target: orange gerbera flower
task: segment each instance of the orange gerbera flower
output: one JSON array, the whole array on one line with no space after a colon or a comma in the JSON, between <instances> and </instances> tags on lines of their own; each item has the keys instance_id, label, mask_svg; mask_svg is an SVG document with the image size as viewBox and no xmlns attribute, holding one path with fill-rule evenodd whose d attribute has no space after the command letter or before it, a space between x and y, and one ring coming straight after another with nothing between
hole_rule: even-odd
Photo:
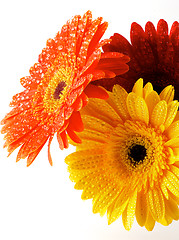
<instances>
[{"instance_id":1,"label":"orange gerbera flower","mask_svg":"<svg viewBox=\"0 0 179 240\"><path fill-rule=\"evenodd\" d=\"M162 19L157 23L157 30L151 22L147 22L145 26L145 30L137 23L133 22L131 26L130 39L131 37L131 43L128 42L126 38L116 32L111 38L112 41L108 44L106 44L103 48L105 52L119 52L128 55L131 59L129 63L129 71L121 76L116 76L112 81L102 80L96 81L96 84L103 86L107 89L111 91L114 84L119 84L124 87L127 91L131 91L134 83L138 78L143 78L145 84L149 81L153 84L155 90L160 93L162 89L170 84L174 86L176 92L175 97L178 101L179 97L179 24L176 20L172 25L169 33L168 26L167 22Z\"/></svg>"},{"instance_id":2,"label":"orange gerbera flower","mask_svg":"<svg viewBox=\"0 0 179 240\"><path fill-rule=\"evenodd\" d=\"M129 69L126 63L130 58L119 53L101 53L100 48L111 40L106 40L100 41L107 27L107 22L102 23L102 18L100 17L93 21L91 12L89 10L83 17L79 16L74 17L63 26L61 32L57 34L55 38L47 40L47 45L39 56L38 62L30 69L30 75L21 79L21 83L25 90L15 95L10 105L14 108L5 117L1 123L4 124L1 132L5 134L5 146L10 154L17 148L21 146L17 156L17 161L27 157L27 166L29 166L34 160L46 142L48 141L48 160L52 166L52 161L50 153L50 145L55 133L57 133L57 139L61 149L68 147L67 133L74 142L81 142L74 131L83 131L83 124L80 115L79 110L86 105L89 97L95 97L104 99L109 96L103 88L94 86L88 83L100 78L111 77L125 72ZM116 68L119 64L121 67Z\"/></svg>"}]
</instances>

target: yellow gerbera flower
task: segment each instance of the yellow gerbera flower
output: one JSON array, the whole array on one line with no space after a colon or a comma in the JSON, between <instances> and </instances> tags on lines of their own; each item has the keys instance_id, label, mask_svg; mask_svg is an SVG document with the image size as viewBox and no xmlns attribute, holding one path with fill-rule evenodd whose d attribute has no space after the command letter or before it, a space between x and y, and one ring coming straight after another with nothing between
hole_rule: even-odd
<instances>
[{"instance_id":1,"label":"yellow gerbera flower","mask_svg":"<svg viewBox=\"0 0 179 240\"><path fill-rule=\"evenodd\" d=\"M145 226L148 231L152 230L156 222L166 225L170 224L173 220L179 220L179 211L178 207L179 201L179 124L178 101L173 101L174 95L174 89L171 85L166 87L160 94L153 90L152 83L147 83L143 88L143 80L139 79L135 84L131 93L128 94L121 86L115 85L112 92L108 100L92 99L82 112L82 116L85 128L79 135L82 140L82 144L75 144L77 147L77 151L67 156L66 161L70 175L70 179L76 183L75 188L83 190L82 199L88 199L93 198L93 212L104 215L107 210L108 223L110 224L122 215L123 224L126 230L131 230L135 215L139 226Z\"/></svg>"}]
</instances>

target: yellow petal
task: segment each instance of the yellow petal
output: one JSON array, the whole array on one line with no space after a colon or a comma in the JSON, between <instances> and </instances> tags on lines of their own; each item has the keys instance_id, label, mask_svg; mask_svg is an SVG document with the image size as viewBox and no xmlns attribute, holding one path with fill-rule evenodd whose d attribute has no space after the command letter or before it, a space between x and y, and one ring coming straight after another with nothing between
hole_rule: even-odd
<instances>
[{"instance_id":1,"label":"yellow petal","mask_svg":"<svg viewBox=\"0 0 179 240\"><path fill-rule=\"evenodd\" d=\"M150 117L150 119L154 108L156 105L160 100L160 98L157 92L155 91L153 91L149 93L145 100L148 107L148 109Z\"/></svg>"},{"instance_id":2,"label":"yellow petal","mask_svg":"<svg viewBox=\"0 0 179 240\"><path fill-rule=\"evenodd\" d=\"M178 109L178 101L173 101L169 103L168 106L167 111L167 115L166 120L164 124L165 128L167 129L173 121L177 113Z\"/></svg>"},{"instance_id":3,"label":"yellow petal","mask_svg":"<svg viewBox=\"0 0 179 240\"><path fill-rule=\"evenodd\" d=\"M83 115L82 118L84 125L85 129L89 129L104 133L105 131L105 133L109 133L109 132L113 131L113 127L109 124L104 121L92 116L87 115Z\"/></svg>"},{"instance_id":4,"label":"yellow petal","mask_svg":"<svg viewBox=\"0 0 179 240\"><path fill-rule=\"evenodd\" d=\"M87 106L84 107L81 112L82 115L90 115L97 118L102 120L106 122L112 126L116 126L118 123L122 123L122 121L120 117L114 109L105 101L104 100L95 98L96 99L91 98L88 103Z\"/></svg>"},{"instance_id":5,"label":"yellow petal","mask_svg":"<svg viewBox=\"0 0 179 240\"><path fill-rule=\"evenodd\" d=\"M152 216L150 212L148 212L147 219L145 225L145 226L148 231L152 231L155 225L155 221Z\"/></svg>"},{"instance_id":6,"label":"yellow petal","mask_svg":"<svg viewBox=\"0 0 179 240\"><path fill-rule=\"evenodd\" d=\"M179 197L179 180L171 171L167 171L166 174L166 175L163 179L163 181L170 192L177 197Z\"/></svg>"},{"instance_id":7,"label":"yellow petal","mask_svg":"<svg viewBox=\"0 0 179 240\"><path fill-rule=\"evenodd\" d=\"M115 103L117 107L118 113L120 116L124 121L128 119L129 119L129 115L126 103L126 101L128 94L124 88L123 88L119 85L115 85L113 88L113 98Z\"/></svg>"},{"instance_id":8,"label":"yellow petal","mask_svg":"<svg viewBox=\"0 0 179 240\"><path fill-rule=\"evenodd\" d=\"M102 133L92 130L89 129L85 129L85 130L79 133L78 134L79 137L84 140L96 141L98 144L98 142L101 143L105 143L109 138L109 134ZM80 145L79 143L79 149L80 147L81 143ZM82 143L83 145L83 142Z\"/></svg>"},{"instance_id":9,"label":"yellow petal","mask_svg":"<svg viewBox=\"0 0 179 240\"><path fill-rule=\"evenodd\" d=\"M85 161L91 161L89 160L93 161L90 163L94 163L94 161L98 161L97 159L99 155L100 159L102 155L105 159L105 156L103 156L104 152L104 148L96 148L94 149L92 150L94 151L84 150L83 150L75 152L72 153L65 158L65 163L69 164L70 166L75 163L81 162L82 164Z\"/></svg>"},{"instance_id":10,"label":"yellow petal","mask_svg":"<svg viewBox=\"0 0 179 240\"><path fill-rule=\"evenodd\" d=\"M177 204L171 197L169 200L165 200L166 210L166 214L170 216L171 218L175 220L179 220L179 209Z\"/></svg>"},{"instance_id":11,"label":"yellow petal","mask_svg":"<svg viewBox=\"0 0 179 240\"><path fill-rule=\"evenodd\" d=\"M167 226L172 223L172 219L173 220L170 216L166 215L165 214L164 218L159 221L159 223L160 223L165 226Z\"/></svg>"},{"instance_id":12,"label":"yellow petal","mask_svg":"<svg viewBox=\"0 0 179 240\"><path fill-rule=\"evenodd\" d=\"M144 86L143 90L144 96L145 101L147 97L153 90L153 87L151 83L149 82Z\"/></svg>"},{"instance_id":13,"label":"yellow petal","mask_svg":"<svg viewBox=\"0 0 179 240\"><path fill-rule=\"evenodd\" d=\"M170 171L175 174L175 176L179 178L179 168L177 166L171 165L170 167Z\"/></svg>"},{"instance_id":14,"label":"yellow petal","mask_svg":"<svg viewBox=\"0 0 179 240\"><path fill-rule=\"evenodd\" d=\"M125 228L125 229L129 231L131 228L134 221L136 207L137 195L137 189L136 189L132 196L130 198L127 206L122 215L123 224Z\"/></svg>"},{"instance_id":15,"label":"yellow petal","mask_svg":"<svg viewBox=\"0 0 179 240\"><path fill-rule=\"evenodd\" d=\"M168 127L168 129L166 130L166 134L170 139L179 137L179 120L178 120L174 122Z\"/></svg>"},{"instance_id":16,"label":"yellow petal","mask_svg":"<svg viewBox=\"0 0 179 240\"><path fill-rule=\"evenodd\" d=\"M179 111L178 111L175 117L174 121L178 121L179 119Z\"/></svg>"},{"instance_id":17,"label":"yellow petal","mask_svg":"<svg viewBox=\"0 0 179 240\"><path fill-rule=\"evenodd\" d=\"M108 224L110 224L117 220L122 214L124 211L127 205L128 201L127 199L127 201L123 203L124 204L119 207L116 207L116 202L114 201L108 208L107 217L108 215Z\"/></svg>"},{"instance_id":18,"label":"yellow petal","mask_svg":"<svg viewBox=\"0 0 179 240\"><path fill-rule=\"evenodd\" d=\"M168 146L172 148L172 147L175 148L179 148L179 138L173 138L171 139L163 144L165 145L163 146Z\"/></svg>"},{"instance_id":19,"label":"yellow petal","mask_svg":"<svg viewBox=\"0 0 179 240\"><path fill-rule=\"evenodd\" d=\"M127 104L128 110L130 115L133 120L137 120L145 122L147 125L149 121L149 115L148 108L144 99L135 94L135 93L132 92L128 94L127 100Z\"/></svg>"},{"instance_id":20,"label":"yellow petal","mask_svg":"<svg viewBox=\"0 0 179 240\"><path fill-rule=\"evenodd\" d=\"M160 185L162 192L167 200L169 198L169 194L166 186L164 182L162 180L162 183Z\"/></svg>"},{"instance_id":21,"label":"yellow petal","mask_svg":"<svg viewBox=\"0 0 179 240\"><path fill-rule=\"evenodd\" d=\"M143 98L143 80L141 77L140 79L136 81L133 87L132 92L136 93L137 95Z\"/></svg>"},{"instance_id":22,"label":"yellow petal","mask_svg":"<svg viewBox=\"0 0 179 240\"><path fill-rule=\"evenodd\" d=\"M160 190L161 189L154 188L152 189L150 189L148 193L148 202L151 214L155 221L159 221L160 220L164 217L165 211L164 200L163 195Z\"/></svg>"},{"instance_id":23,"label":"yellow petal","mask_svg":"<svg viewBox=\"0 0 179 240\"><path fill-rule=\"evenodd\" d=\"M168 85L170 86L165 87L160 94L161 95L159 95L161 100L164 100L168 103L172 101L173 101L174 95L174 87L172 85Z\"/></svg>"},{"instance_id":24,"label":"yellow petal","mask_svg":"<svg viewBox=\"0 0 179 240\"><path fill-rule=\"evenodd\" d=\"M147 202L145 194L144 194L142 190L141 192L139 192L137 197L136 212L136 219L138 223L140 226L144 226L147 218L147 214L148 210Z\"/></svg>"},{"instance_id":25,"label":"yellow petal","mask_svg":"<svg viewBox=\"0 0 179 240\"><path fill-rule=\"evenodd\" d=\"M105 187L106 188L101 188L98 193L98 195L97 197L93 199L93 213L103 212L104 208L105 209L107 210L108 206L112 203L117 196L118 195L118 191L116 187L115 189L115 184L113 184L110 182L108 182Z\"/></svg>"},{"instance_id":26,"label":"yellow petal","mask_svg":"<svg viewBox=\"0 0 179 240\"><path fill-rule=\"evenodd\" d=\"M127 187L123 188L121 192L119 194L116 201L116 206L117 208L121 206L130 198L130 193L131 195L130 190L130 185L127 189Z\"/></svg>"},{"instance_id":27,"label":"yellow petal","mask_svg":"<svg viewBox=\"0 0 179 240\"><path fill-rule=\"evenodd\" d=\"M151 120L151 124L155 127L157 127L163 124L164 124L165 120L166 120L167 112L167 103L164 101L160 101L154 108L152 113Z\"/></svg>"}]
</instances>

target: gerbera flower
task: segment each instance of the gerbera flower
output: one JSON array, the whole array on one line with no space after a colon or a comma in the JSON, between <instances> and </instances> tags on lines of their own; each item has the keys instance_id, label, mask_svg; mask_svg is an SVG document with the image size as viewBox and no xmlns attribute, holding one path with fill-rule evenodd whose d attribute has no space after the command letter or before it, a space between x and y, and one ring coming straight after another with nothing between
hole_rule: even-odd
<instances>
[{"instance_id":1,"label":"gerbera flower","mask_svg":"<svg viewBox=\"0 0 179 240\"><path fill-rule=\"evenodd\" d=\"M156 222L166 225L170 224L173 220L179 220L179 211L178 207L179 201L179 118L177 114L178 108L178 100L173 101L174 95L174 88L170 85L165 88L159 95L154 91L151 83L147 83L143 88L143 80L139 79L135 84L132 91L128 94L120 85L115 85L109 99L106 101L98 99L91 99L88 105L82 110L85 129L79 135L82 140L82 144L73 144L77 146L77 151L66 157L66 161L70 175L70 179L76 183L74 188L83 190L82 199L93 199L93 213L100 213L102 216L107 210L108 223L110 224L122 215L122 218L125 229L130 230L135 216L140 226L145 226L147 230L152 230Z\"/></svg>"},{"instance_id":2,"label":"gerbera flower","mask_svg":"<svg viewBox=\"0 0 179 240\"><path fill-rule=\"evenodd\" d=\"M145 26L145 30L137 23L132 23L130 32L131 44L124 37L117 33L114 34L111 38L111 42L103 47L104 51L107 52L116 51L128 55L131 59L129 63L129 71L121 76L117 76L111 81L107 81L101 80L96 82L95 84L103 86L107 89L111 91L113 84L119 84L125 88L128 92L132 90L133 85L137 79L142 78L146 84L149 80L153 85L154 89L159 93L160 93L162 89L170 84L174 86L176 92L175 97L178 101L179 97L179 23L175 21L171 28L170 33L168 33L168 27L167 22L161 19L158 23L156 30L154 26L151 22L147 22Z\"/></svg>"},{"instance_id":3,"label":"gerbera flower","mask_svg":"<svg viewBox=\"0 0 179 240\"><path fill-rule=\"evenodd\" d=\"M107 22L102 22L102 18L100 17L92 21L92 16L89 10L83 17L79 16L74 17L63 26L61 32L58 32L55 38L47 40L47 45L39 56L38 63L35 63L30 69L30 75L21 79L21 83L25 90L14 96L10 105L14 108L8 113L1 123L3 124L2 133L6 133L5 138L5 147L8 147L9 154L13 152L17 147L21 146L17 156L17 161L28 156L27 163L28 167L33 161L48 140L48 157L51 165L50 145L55 133L57 133L57 138L61 149L68 147L67 133L75 142L81 142L74 131L83 131L83 125L79 111L82 108L87 104L88 97L106 98L109 96L103 88L94 86L88 83L98 78L107 77L113 77L117 74L123 73L127 71L128 67L125 63L129 61L128 57L118 53L101 53L100 48L111 40L106 40L100 41L107 27ZM121 68L114 69L121 64Z\"/></svg>"}]
</instances>

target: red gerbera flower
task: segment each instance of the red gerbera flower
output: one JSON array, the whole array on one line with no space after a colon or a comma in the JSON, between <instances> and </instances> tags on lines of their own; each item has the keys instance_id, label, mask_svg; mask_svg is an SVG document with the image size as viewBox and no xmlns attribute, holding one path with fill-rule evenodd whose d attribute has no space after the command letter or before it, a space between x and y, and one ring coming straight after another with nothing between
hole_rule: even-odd
<instances>
[{"instance_id":1,"label":"red gerbera flower","mask_svg":"<svg viewBox=\"0 0 179 240\"><path fill-rule=\"evenodd\" d=\"M39 56L38 62L30 69L30 75L21 79L21 83L25 90L14 96L10 106L14 107L5 117L2 121L3 126L2 131L5 135L6 140L5 145L8 149L9 154L13 152L17 147L21 146L17 156L17 161L27 157L27 166L29 166L34 160L46 142L48 141L48 158L51 165L52 163L50 152L50 145L55 133L57 133L57 138L61 149L68 147L67 133L74 142L81 142L74 131L83 131L83 125L79 111L83 107L87 104L88 97L106 98L109 96L104 89L90 84L89 83L99 78L110 77L126 72L128 69L126 62L130 61L128 57L118 53L101 53L100 48L111 40L104 40L99 42L107 27L107 22L102 23L102 17L98 18L92 22L92 16L89 10L83 17L79 16L75 16L63 26L61 32L57 34L55 38L47 40L47 45Z\"/></svg>"},{"instance_id":2,"label":"red gerbera flower","mask_svg":"<svg viewBox=\"0 0 179 240\"><path fill-rule=\"evenodd\" d=\"M179 99L179 22L174 22L171 28L170 33L168 33L168 27L167 22L161 19L158 23L156 30L154 26L151 22L147 22L145 26L145 32L140 25L134 22L131 26L130 39L131 37L131 44L122 36L120 34L116 33L111 37L112 41L104 46L103 49L105 52L109 52L116 51L128 55L131 59L129 63L129 71L121 76L117 76L110 81L104 80L106 81L100 80L95 82L95 84L103 86L107 89L111 91L113 85L117 83L123 86L126 90L131 91L133 85L137 79L142 78L145 83L150 82L153 84L155 90L159 92L165 87L170 84L174 86L176 91L175 97Z\"/></svg>"}]
</instances>

